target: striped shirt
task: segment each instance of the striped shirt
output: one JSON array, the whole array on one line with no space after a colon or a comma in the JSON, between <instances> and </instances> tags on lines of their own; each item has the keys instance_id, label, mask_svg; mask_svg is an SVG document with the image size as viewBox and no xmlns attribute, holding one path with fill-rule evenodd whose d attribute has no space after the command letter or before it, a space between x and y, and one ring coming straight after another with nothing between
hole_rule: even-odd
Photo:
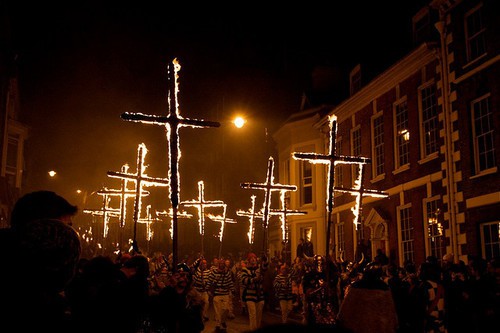
<instances>
[{"instance_id":1,"label":"striped shirt","mask_svg":"<svg viewBox=\"0 0 500 333\"><path fill-rule=\"evenodd\" d=\"M263 301L264 299L263 282L262 273L260 268L254 268L244 267L240 273L240 281L243 288L243 293L242 297L244 301L249 301L256 302Z\"/></svg>"},{"instance_id":2,"label":"striped shirt","mask_svg":"<svg viewBox=\"0 0 500 333\"><path fill-rule=\"evenodd\" d=\"M193 276L193 285L195 289L199 292L204 292L208 291L208 277L210 270L208 269L203 270L199 267L198 267L195 272Z\"/></svg>"},{"instance_id":3,"label":"striped shirt","mask_svg":"<svg viewBox=\"0 0 500 333\"><path fill-rule=\"evenodd\" d=\"M279 300L292 300L294 296L292 292L292 281L291 274L277 274L273 282L273 286L276 296Z\"/></svg>"},{"instance_id":4,"label":"striped shirt","mask_svg":"<svg viewBox=\"0 0 500 333\"><path fill-rule=\"evenodd\" d=\"M226 270L222 271L218 269L211 269L207 276L208 287L213 290L213 296L228 295L232 291L234 291L234 285L232 277L230 272Z\"/></svg>"}]
</instances>

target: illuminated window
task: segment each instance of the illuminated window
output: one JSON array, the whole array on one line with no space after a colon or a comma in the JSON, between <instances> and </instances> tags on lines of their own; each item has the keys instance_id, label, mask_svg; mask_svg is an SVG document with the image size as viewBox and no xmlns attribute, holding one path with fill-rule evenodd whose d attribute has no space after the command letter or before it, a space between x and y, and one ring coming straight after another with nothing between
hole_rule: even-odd
<instances>
[{"instance_id":1,"label":"illuminated window","mask_svg":"<svg viewBox=\"0 0 500 333\"><path fill-rule=\"evenodd\" d=\"M409 163L409 156L410 138L408 118L408 112L407 103L406 99L400 103L395 105L394 109L395 117L395 123L394 121L395 131L396 147L395 151L396 159L396 168L401 167Z\"/></svg>"},{"instance_id":2,"label":"illuminated window","mask_svg":"<svg viewBox=\"0 0 500 333\"><path fill-rule=\"evenodd\" d=\"M482 4L480 4L465 16L465 28L467 48L467 57L468 61L472 61L486 53L486 42L485 35L486 29L484 25L482 11Z\"/></svg>"},{"instance_id":3,"label":"illuminated window","mask_svg":"<svg viewBox=\"0 0 500 333\"><path fill-rule=\"evenodd\" d=\"M308 204L312 204L313 188L312 189L313 184L312 173L312 164L307 161L301 161L300 165L301 171L301 204L304 205Z\"/></svg>"},{"instance_id":4,"label":"illuminated window","mask_svg":"<svg viewBox=\"0 0 500 333\"><path fill-rule=\"evenodd\" d=\"M472 114L473 136L474 158L476 174L480 173L485 170L495 167L494 129L493 124L493 113L490 109L490 93L472 102Z\"/></svg>"},{"instance_id":5,"label":"illuminated window","mask_svg":"<svg viewBox=\"0 0 500 333\"><path fill-rule=\"evenodd\" d=\"M422 152L422 159L438 151L439 128L438 127L438 113L436 93L436 88L434 84L431 84L423 88L419 89L419 101L421 121L420 125Z\"/></svg>"},{"instance_id":6,"label":"illuminated window","mask_svg":"<svg viewBox=\"0 0 500 333\"><path fill-rule=\"evenodd\" d=\"M384 174L384 163L385 159L384 148L384 130L383 113L381 112L372 119L372 131L373 151L372 155L374 156L372 163L373 163L373 169L374 177Z\"/></svg>"},{"instance_id":7,"label":"illuminated window","mask_svg":"<svg viewBox=\"0 0 500 333\"><path fill-rule=\"evenodd\" d=\"M428 243L429 254L438 258L442 258L445 253L444 232L440 212L441 212L438 206L440 200L436 199L429 200L425 204L426 209L425 214L426 222L427 220L428 233L426 238Z\"/></svg>"},{"instance_id":8,"label":"illuminated window","mask_svg":"<svg viewBox=\"0 0 500 333\"><path fill-rule=\"evenodd\" d=\"M399 215L398 213L400 232L401 230L401 252L403 257L403 261L409 261L414 262L414 229L411 216L411 206L404 207L398 207Z\"/></svg>"}]
</instances>

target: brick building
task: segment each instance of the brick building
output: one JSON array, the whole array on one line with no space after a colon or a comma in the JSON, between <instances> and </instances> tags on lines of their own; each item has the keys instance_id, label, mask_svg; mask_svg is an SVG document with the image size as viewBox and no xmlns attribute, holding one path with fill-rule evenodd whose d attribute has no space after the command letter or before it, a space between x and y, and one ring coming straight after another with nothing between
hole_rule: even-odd
<instances>
[{"instance_id":1,"label":"brick building","mask_svg":"<svg viewBox=\"0 0 500 333\"><path fill-rule=\"evenodd\" d=\"M273 137L277 144L280 182L299 186L297 191L290 194L290 208L308 211L306 215L289 217L292 258L299 239L305 235L313 241L316 253L325 254L327 223L331 221L329 251L332 257L358 261L362 256L372 258L379 248L400 266L406 261L421 263L431 254L440 260L444 254L451 253L458 259L466 261L471 254L490 259L500 255L500 180L498 167L500 158L499 109L500 70L498 4L493 0L472 0L454 1L434 0L415 14L412 20L414 49L382 72L367 81L362 80L363 66L357 65L350 74L350 96L336 105L304 109L292 115ZM386 198L363 196L359 220L355 216L355 196L335 189L354 188L360 168L358 164L336 164L334 168L334 203L330 218L325 208L328 165L294 159L295 152L326 153L330 144L329 127L331 115L336 117L335 155L370 157L371 163L364 166L362 188L387 194ZM280 240L279 230L269 230L270 248L277 247Z\"/></svg>"}]
</instances>

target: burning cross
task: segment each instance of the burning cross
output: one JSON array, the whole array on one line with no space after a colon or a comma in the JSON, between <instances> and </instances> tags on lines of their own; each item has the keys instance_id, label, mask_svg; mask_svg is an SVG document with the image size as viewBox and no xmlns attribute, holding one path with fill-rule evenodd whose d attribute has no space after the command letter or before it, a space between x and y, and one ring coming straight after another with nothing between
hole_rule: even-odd
<instances>
[{"instance_id":1,"label":"burning cross","mask_svg":"<svg viewBox=\"0 0 500 333\"><path fill-rule=\"evenodd\" d=\"M170 208L168 214L165 210L160 212L157 211L157 215L162 216L167 216L171 218L173 218L173 210L174 209ZM186 212L179 212L178 210L177 215L177 217L180 218L192 218L192 214L190 214ZM173 239L173 221L171 221L171 226L169 229L169 231L171 239Z\"/></svg>"},{"instance_id":2,"label":"burning cross","mask_svg":"<svg viewBox=\"0 0 500 333\"><path fill-rule=\"evenodd\" d=\"M256 212L255 211L255 204L256 196L252 194L251 199L251 207L248 211L238 210L237 213L238 216L244 216L249 218L249 230L247 234L249 241L250 246L254 243L255 235L255 230L254 219L257 218L263 219L263 214Z\"/></svg>"},{"instance_id":3,"label":"burning cross","mask_svg":"<svg viewBox=\"0 0 500 333\"><path fill-rule=\"evenodd\" d=\"M271 195L273 191L296 191L297 187L294 185L290 185L274 184L274 161L273 157L269 157L268 164L268 168L267 172L266 183L240 183L241 188L246 189L257 189L265 191L265 197L263 209L264 240L264 249L267 254L267 236L269 220L269 216L271 200Z\"/></svg>"},{"instance_id":4,"label":"burning cross","mask_svg":"<svg viewBox=\"0 0 500 333\"><path fill-rule=\"evenodd\" d=\"M198 210L198 214L199 230L201 237L202 246L201 251L203 254L203 244L205 221L205 207L225 207L226 204L222 201L218 200L214 201L206 201L204 197L204 182L199 180L198 185L199 193L198 197L198 201L194 200L186 201L181 202L182 205L188 207L196 207Z\"/></svg>"},{"instance_id":5,"label":"burning cross","mask_svg":"<svg viewBox=\"0 0 500 333\"><path fill-rule=\"evenodd\" d=\"M296 152L292 154L295 159L300 160L306 160L312 163L328 164L327 204L326 206L328 214L326 245L326 255L329 256L330 231L331 229L331 213L333 209L334 194L333 196L334 188L334 172L336 164L367 164L372 162L369 158L348 156L336 155L336 143L337 121L337 117L333 115L329 117L330 136L329 141L329 154L305 153L300 153Z\"/></svg>"},{"instance_id":6,"label":"burning cross","mask_svg":"<svg viewBox=\"0 0 500 333\"><path fill-rule=\"evenodd\" d=\"M211 220L215 222L221 223L221 225L219 235L219 242L220 240L219 247L219 251L218 255L220 259L221 256L222 246L223 237L226 223L236 223L236 221L232 219L227 218L226 215L227 210L227 206L225 203L223 206L223 212L222 216L218 215L208 214L207 217L211 219Z\"/></svg>"},{"instance_id":7,"label":"burning cross","mask_svg":"<svg viewBox=\"0 0 500 333\"><path fill-rule=\"evenodd\" d=\"M287 191L283 189L280 193L280 199L281 209L271 209L270 215L278 215L281 221L282 239L285 244L288 243L288 229L287 216L294 215L304 215L308 213L306 211L290 210L287 209L286 200L285 196Z\"/></svg>"},{"instance_id":8,"label":"burning cross","mask_svg":"<svg viewBox=\"0 0 500 333\"><path fill-rule=\"evenodd\" d=\"M179 127L186 127L200 128L213 127L219 127L220 123L216 122L184 118L180 115L178 97L179 86L177 81L178 77L178 72L181 67L177 59L174 59L168 72L170 85L168 91L169 110L167 116L148 115L139 113L123 113L120 117L124 120L164 126L166 127L167 137L169 149L169 172L168 176L169 182L170 199L173 210L173 256L174 266L177 262L177 213L179 202L180 181L179 166L179 162L181 154L180 150L179 133Z\"/></svg>"},{"instance_id":9,"label":"burning cross","mask_svg":"<svg viewBox=\"0 0 500 333\"><path fill-rule=\"evenodd\" d=\"M337 187L333 190L345 193L350 193L356 197L356 201L355 205L351 210L355 216L355 223L356 229L357 231L360 224L361 224L362 214L362 200L363 196L377 197L382 198L388 197L387 192L365 189L363 189L362 185L364 178L364 164L359 164L359 171L358 176L352 189L348 189L341 187Z\"/></svg>"},{"instance_id":10,"label":"burning cross","mask_svg":"<svg viewBox=\"0 0 500 333\"><path fill-rule=\"evenodd\" d=\"M91 209L84 209L82 213L90 214L93 216L103 216L103 238L106 238L108 233L109 227L109 221L110 217L119 217L120 211L119 209L114 209L109 207L110 198L108 194L102 194L98 192L99 195L102 195L103 199L102 208L93 210Z\"/></svg>"},{"instance_id":11,"label":"burning cross","mask_svg":"<svg viewBox=\"0 0 500 333\"><path fill-rule=\"evenodd\" d=\"M146 168L144 164L145 157L147 153L147 149L144 143L143 143L138 146L137 164L137 172L134 173L107 171L108 176L112 178L127 179L135 182L135 191L134 212L133 221L134 219L133 238L133 247L135 252L140 253L138 246L136 237L137 235L137 224L140 217L140 214L142 202L142 197L146 194L142 186L167 186L169 183L167 179L150 177L144 173Z\"/></svg>"}]
</instances>

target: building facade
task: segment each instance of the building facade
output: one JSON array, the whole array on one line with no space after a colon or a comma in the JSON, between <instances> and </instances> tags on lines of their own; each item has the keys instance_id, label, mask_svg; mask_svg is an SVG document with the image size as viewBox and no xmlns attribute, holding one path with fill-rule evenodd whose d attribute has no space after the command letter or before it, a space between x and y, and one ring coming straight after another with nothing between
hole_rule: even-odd
<instances>
[{"instance_id":1,"label":"building facade","mask_svg":"<svg viewBox=\"0 0 500 333\"><path fill-rule=\"evenodd\" d=\"M290 209L306 210L308 215L289 217L292 257L299 238L307 232L315 244L315 253L325 254L327 239L331 257L347 260L359 260L364 257L372 258L380 248L395 264L402 265L408 261L422 263L429 255L441 259L444 254L454 254L455 260L468 261L469 256L481 256L487 260L500 255L500 180L498 167L500 159L499 110L500 45L497 2L493 0L474 0L452 1L434 0L416 14L412 19L415 47L409 53L366 84L358 85L362 67L357 65L350 76L351 95L337 105L326 109L310 109L292 116L274 135L279 155L279 181L298 185L298 191L290 194ZM356 209L355 196L335 189L342 188L355 188L360 168L358 164L334 164L334 206L329 220L326 211L327 166L292 158L294 152L327 153L330 142L328 118L336 116L335 152L337 156L369 157L372 162L364 166L362 188L387 194L385 198L363 196L361 209ZM325 234L330 219L330 238Z\"/></svg>"}]
</instances>

